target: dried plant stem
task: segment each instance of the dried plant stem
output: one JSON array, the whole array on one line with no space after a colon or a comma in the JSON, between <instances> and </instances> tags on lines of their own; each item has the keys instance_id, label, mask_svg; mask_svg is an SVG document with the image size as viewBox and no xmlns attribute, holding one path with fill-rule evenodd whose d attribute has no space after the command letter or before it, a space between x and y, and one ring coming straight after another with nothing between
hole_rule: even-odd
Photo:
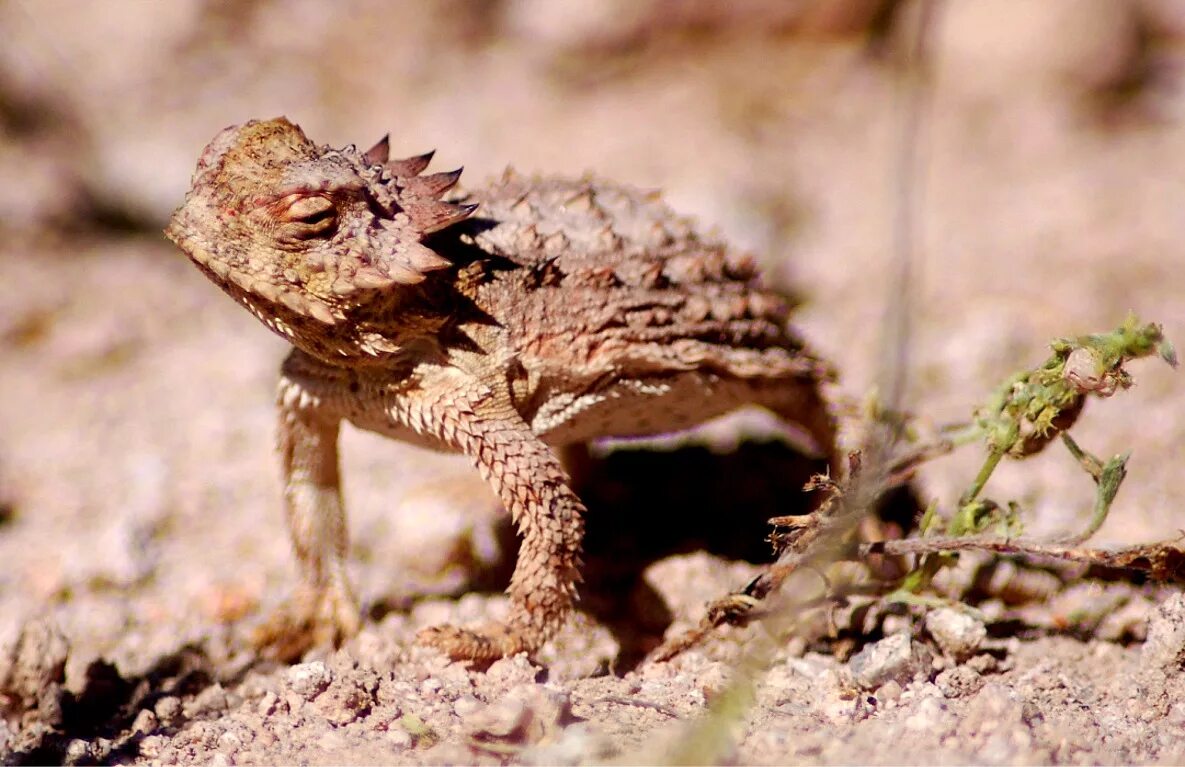
<instances>
[{"instance_id":1,"label":"dried plant stem","mask_svg":"<svg viewBox=\"0 0 1185 767\"><path fill-rule=\"evenodd\" d=\"M1157 580L1185 582L1185 551L1179 544L1181 539L1114 549L1085 548L1072 543L1038 541L991 536L939 537L906 539L857 544L852 555L861 559L874 554L891 555L922 555L946 552L973 550L1075 562L1095 566L1142 572Z\"/></svg>"}]
</instances>

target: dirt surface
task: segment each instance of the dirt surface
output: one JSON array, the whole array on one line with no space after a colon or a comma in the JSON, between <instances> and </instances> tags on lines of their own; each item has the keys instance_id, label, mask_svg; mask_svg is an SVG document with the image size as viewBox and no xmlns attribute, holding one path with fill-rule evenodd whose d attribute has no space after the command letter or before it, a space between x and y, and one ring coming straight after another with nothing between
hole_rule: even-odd
<instances>
[{"instance_id":1,"label":"dirt surface","mask_svg":"<svg viewBox=\"0 0 1185 767\"><path fill-rule=\"evenodd\" d=\"M475 181L504 168L598 174L664 192L673 205L755 253L772 280L803 299L796 323L843 372L837 397L857 403L873 385L888 294L900 101L886 51L894 36L887 4L870 1L722 4L686 0L387 4L294 2L77 3L50 0L0 4L0 343L0 763L562 763L664 761L729 681L737 654L758 629L729 629L665 665L642 661L649 649L699 620L706 602L746 584L767 552L765 518L797 509L803 469L755 418L734 419L666 449L599 449L582 483L591 508L585 612L532 663L520 656L481 670L450 663L410 641L422 626L497 616L514 544L488 490L464 462L346 431L343 458L353 542L353 575L370 617L358 638L289 668L263 662L242 648L242 631L286 594L293 578L272 451L272 386L284 346L204 280L159 234L206 141L227 124L285 113L319 142L367 144L387 132L403 155L438 147L437 169L462 165ZM1185 99L1178 84L1185 53L1185 19L1177 2L947 0L932 27L932 80L921 139L919 272L913 284L909 408L936 423L965 417L1008 372L1043 360L1049 338L1113 328L1132 310L1185 344ZM747 713L719 736L719 759L739 763L1082 763L1185 762L1185 600L1173 589L1003 563L981 569L997 596L980 601L981 619L950 610L900 609L838 626L838 637L790 641L777 656ZM1074 434L1100 456L1133 450L1128 477L1097 543L1128 544L1172 537L1184 526L1182 381L1164 364L1134 363L1137 387L1089 408ZM1023 505L1027 533L1052 536L1084 525L1094 488L1063 450L1002 468L988 493ZM951 504L976 469L975 450L927 466L915 492Z\"/></svg>"}]
</instances>

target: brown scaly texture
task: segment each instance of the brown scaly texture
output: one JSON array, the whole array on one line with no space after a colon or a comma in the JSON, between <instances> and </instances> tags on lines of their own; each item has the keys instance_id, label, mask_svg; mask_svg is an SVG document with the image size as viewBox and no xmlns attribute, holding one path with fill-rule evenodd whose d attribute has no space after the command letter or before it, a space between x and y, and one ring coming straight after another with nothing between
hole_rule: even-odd
<instances>
[{"instance_id":1,"label":"brown scaly texture","mask_svg":"<svg viewBox=\"0 0 1185 767\"><path fill-rule=\"evenodd\" d=\"M381 434L469 456L512 515L524 539L510 587L512 610L508 623L471 629L435 627L419 637L457 658L490 659L537 648L561 627L575 600L584 510L552 448L601 437L651 435L684 429L748 403L770 408L825 456L834 450L834 424L818 389L830 371L808 353L787 325L788 307L779 296L760 287L752 260L698 234L654 195L598 180L526 177L511 172L457 204L440 198L457 183L460 171L423 175L431 155L390 161L386 138L366 152L317 146L285 118L228 127L203 152L188 195L166 232L214 282L295 347L283 366L278 398L279 438L289 528L303 578L296 598L261 629L257 639L278 655L292 658L313 643L336 642L358 630L360 614L345 574L347 532L339 485L337 438L342 419Z\"/></svg>"}]
</instances>

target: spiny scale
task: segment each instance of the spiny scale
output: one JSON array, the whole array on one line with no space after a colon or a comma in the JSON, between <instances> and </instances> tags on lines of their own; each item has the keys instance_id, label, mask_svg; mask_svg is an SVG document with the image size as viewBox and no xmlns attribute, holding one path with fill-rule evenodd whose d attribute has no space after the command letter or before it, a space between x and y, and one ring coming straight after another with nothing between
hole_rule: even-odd
<instances>
[{"instance_id":1,"label":"spiny scale","mask_svg":"<svg viewBox=\"0 0 1185 767\"><path fill-rule=\"evenodd\" d=\"M428 167L436 150L431 150L423 154L393 161L385 162L384 166L393 176L404 176L409 177L418 175Z\"/></svg>"},{"instance_id":2,"label":"spiny scale","mask_svg":"<svg viewBox=\"0 0 1185 767\"><path fill-rule=\"evenodd\" d=\"M427 197L436 197L455 186L463 172L463 167L452 171L436 173L425 176L414 176L401 179L402 184L406 190L414 194Z\"/></svg>"},{"instance_id":3,"label":"spiny scale","mask_svg":"<svg viewBox=\"0 0 1185 767\"><path fill-rule=\"evenodd\" d=\"M369 165L381 165L388 162L390 145L389 144L389 134L386 134L373 146L363 154L363 160Z\"/></svg>"}]
</instances>

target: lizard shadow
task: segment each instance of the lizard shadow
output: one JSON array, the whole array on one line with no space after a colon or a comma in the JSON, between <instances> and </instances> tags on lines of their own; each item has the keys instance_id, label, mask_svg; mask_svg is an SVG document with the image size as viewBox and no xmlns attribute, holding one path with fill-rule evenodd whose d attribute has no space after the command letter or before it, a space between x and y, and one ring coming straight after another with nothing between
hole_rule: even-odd
<instances>
[{"instance_id":1,"label":"lizard shadow","mask_svg":"<svg viewBox=\"0 0 1185 767\"><path fill-rule=\"evenodd\" d=\"M72 742L106 739L111 749L103 753L71 757L81 763L115 764L128 763L140 756L140 743L151 734L175 734L193 719L217 716L218 712L192 712L178 705L176 715L166 722L156 722L145 731L137 731L134 726L137 715L145 709L152 709L161 698L170 697L192 701L203 691L221 683L229 687L240 684L256 663L249 658L247 663L229 664L216 660L200 645L189 644L161 657L143 673L124 677L114 663L98 658L88 664L81 689L75 693L62 686L54 693L56 713L36 737L5 756L5 763L15 765L62 764L68 762L68 749Z\"/></svg>"},{"instance_id":2,"label":"lizard shadow","mask_svg":"<svg viewBox=\"0 0 1185 767\"><path fill-rule=\"evenodd\" d=\"M648 567L666 557L700 551L728 560L741 560L759 564L773 561L768 519L775 516L809 513L818 500L801 489L810 476L827 468L823 461L809 458L779 440L742 442L733 452L722 454L701 446L688 446L672 450L622 449L601 458L590 458L578 473L577 489L588 508L580 607L612 632L621 650L610 666L620 675L636 667L649 651L657 647L675 617L664 597L643 578ZM919 506L908 491L891 497L881 511L882 518L908 529ZM472 587L502 591L515 562L509 555L500 567L479 574ZM517 550L514 530L507 519L498 531L509 553ZM707 588L695 597L706 602L725 595Z\"/></svg>"}]
</instances>

